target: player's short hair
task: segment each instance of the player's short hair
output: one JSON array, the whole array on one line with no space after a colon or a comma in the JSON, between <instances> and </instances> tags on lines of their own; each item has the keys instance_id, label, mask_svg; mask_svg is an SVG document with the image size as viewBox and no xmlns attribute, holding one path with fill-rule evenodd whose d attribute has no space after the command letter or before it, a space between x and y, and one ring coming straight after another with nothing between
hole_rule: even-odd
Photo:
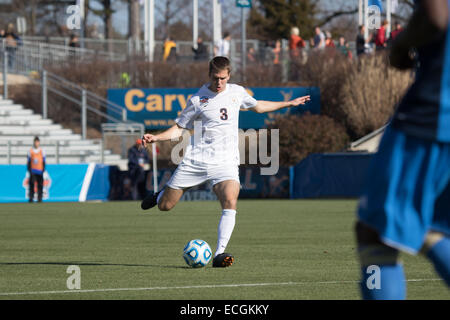
<instances>
[{"instance_id":1,"label":"player's short hair","mask_svg":"<svg viewBox=\"0 0 450 320\"><path fill-rule=\"evenodd\" d=\"M227 57L221 56L217 56L210 61L209 66L209 75L213 74L214 73L219 72L223 70L227 70L229 74L231 71L231 65L230 61Z\"/></svg>"}]
</instances>

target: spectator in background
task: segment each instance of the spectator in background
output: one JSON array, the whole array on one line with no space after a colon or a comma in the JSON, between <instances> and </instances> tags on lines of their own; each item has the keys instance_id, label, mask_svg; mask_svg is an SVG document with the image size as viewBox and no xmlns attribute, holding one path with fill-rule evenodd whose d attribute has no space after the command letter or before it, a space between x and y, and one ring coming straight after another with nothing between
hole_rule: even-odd
<instances>
[{"instance_id":1,"label":"spectator in background","mask_svg":"<svg viewBox=\"0 0 450 320\"><path fill-rule=\"evenodd\" d=\"M168 36L165 40L163 47L163 62L176 62L176 43L172 40L170 36Z\"/></svg>"},{"instance_id":2,"label":"spectator in background","mask_svg":"<svg viewBox=\"0 0 450 320\"><path fill-rule=\"evenodd\" d=\"M390 41L393 41L402 30L403 32L403 30L402 26L400 22L396 22L395 25L395 29L391 32L390 37Z\"/></svg>"},{"instance_id":3,"label":"spectator in background","mask_svg":"<svg viewBox=\"0 0 450 320\"><path fill-rule=\"evenodd\" d=\"M145 179L145 170L144 168L146 163L149 163L149 159L147 151L142 146L142 139L137 139L134 146L131 147L128 151L128 163L129 177L131 182L132 196L133 200L138 200L139 189L138 191L139 184L143 183Z\"/></svg>"},{"instance_id":4,"label":"spectator in background","mask_svg":"<svg viewBox=\"0 0 450 320\"><path fill-rule=\"evenodd\" d=\"M304 40L300 37L299 32L299 27L292 27L291 29L289 41L289 54L290 60L289 65L289 80L296 81L298 80L300 75L299 70L300 65L304 62L303 55L306 54L303 49L306 45Z\"/></svg>"},{"instance_id":5,"label":"spectator in background","mask_svg":"<svg viewBox=\"0 0 450 320\"><path fill-rule=\"evenodd\" d=\"M68 45L71 50L70 51L72 62L75 63L77 62L77 58L79 58L78 54L77 56L77 51L74 49L80 48L80 45L78 36L75 34L71 34L70 37L69 43Z\"/></svg>"},{"instance_id":6,"label":"spectator in background","mask_svg":"<svg viewBox=\"0 0 450 320\"><path fill-rule=\"evenodd\" d=\"M301 51L305 46L305 41L300 37L299 33L299 28L295 27L291 27L291 33L289 41L289 49L290 57L291 59L295 59L301 56Z\"/></svg>"},{"instance_id":7,"label":"spectator in background","mask_svg":"<svg viewBox=\"0 0 450 320\"><path fill-rule=\"evenodd\" d=\"M71 34L70 37L69 43L69 47L74 48L79 48L80 46L79 42L79 38L75 34Z\"/></svg>"},{"instance_id":8,"label":"spectator in background","mask_svg":"<svg viewBox=\"0 0 450 320\"><path fill-rule=\"evenodd\" d=\"M256 55L256 51L255 51L254 47L250 47L248 50L247 55L247 62L250 64L255 64L257 61Z\"/></svg>"},{"instance_id":9,"label":"spectator in background","mask_svg":"<svg viewBox=\"0 0 450 320\"><path fill-rule=\"evenodd\" d=\"M386 34L387 30L388 22L387 20L383 20L383 22L381 26L378 30L376 34L375 41L376 51L383 50L387 47L387 39Z\"/></svg>"},{"instance_id":10,"label":"spectator in background","mask_svg":"<svg viewBox=\"0 0 450 320\"><path fill-rule=\"evenodd\" d=\"M38 202L42 202L43 190L43 175L45 170L46 160L45 152L40 148L40 139L36 136L33 142L33 147L29 151L27 157L27 167L29 174L29 201L31 204L34 200L35 188L35 184L37 184L37 188Z\"/></svg>"},{"instance_id":11,"label":"spectator in background","mask_svg":"<svg viewBox=\"0 0 450 320\"><path fill-rule=\"evenodd\" d=\"M129 73L127 72L122 72L120 75L120 77L118 85L119 88L126 88L130 87L131 82L131 78Z\"/></svg>"},{"instance_id":12,"label":"spectator in background","mask_svg":"<svg viewBox=\"0 0 450 320\"><path fill-rule=\"evenodd\" d=\"M339 42L336 48L338 51L339 52L346 57L350 59L352 58L352 54L350 48L349 50L349 45L348 43L342 35L339 39Z\"/></svg>"},{"instance_id":13,"label":"spectator in background","mask_svg":"<svg viewBox=\"0 0 450 320\"><path fill-rule=\"evenodd\" d=\"M0 29L0 38L4 38L5 32L5 30L4 29Z\"/></svg>"},{"instance_id":14,"label":"spectator in background","mask_svg":"<svg viewBox=\"0 0 450 320\"><path fill-rule=\"evenodd\" d=\"M358 28L358 34L356 38L356 53L358 57L366 52L366 44L367 42L365 38L365 27L364 25L360 25Z\"/></svg>"},{"instance_id":15,"label":"spectator in background","mask_svg":"<svg viewBox=\"0 0 450 320\"><path fill-rule=\"evenodd\" d=\"M326 30L325 37L325 47L330 48L334 48L336 47L332 38L331 32L327 31Z\"/></svg>"},{"instance_id":16,"label":"spectator in background","mask_svg":"<svg viewBox=\"0 0 450 320\"><path fill-rule=\"evenodd\" d=\"M317 26L315 29L315 35L313 39L314 47L314 49L324 49L325 47L325 42L326 38L324 34L321 30L320 27Z\"/></svg>"},{"instance_id":17,"label":"spectator in background","mask_svg":"<svg viewBox=\"0 0 450 320\"><path fill-rule=\"evenodd\" d=\"M14 24L10 23L7 28L7 30L4 35L3 37L5 41L6 49L6 50L8 54L8 67L12 69L14 66L16 56L16 52L19 45L20 45L21 41L20 37L14 32Z\"/></svg>"},{"instance_id":18,"label":"spectator in background","mask_svg":"<svg viewBox=\"0 0 450 320\"><path fill-rule=\"evenodd\" d=\"M192 47L192 51L194 52L194 60L197 61L203 61L208 59L209 57L208 53L207 48L203 42L203 39L200 37L198 37L197 42L197 46L196 48Z\"/></svg>"},{"instance_id":19,"label":"spectator in background","mask_svg":"<svg viewBox=\"0 0 450 320\"><path fill-rule=\"evenodd\" d=\"M228 31L224 33L223 39L222 39L216 44L215 49L215 56L223 56L229 58L230 53L231 41L231 35Z\"/></svg>"},{"instance_id":20,"label":"spectator in background","mask_svg":"<svg viewBox=\"0 0 450 320\"><path fill-rule=\"evenodd\" d=\"M280 63L281 45L281 41L276 39L275 44L272 50L273 56L273 64L275 65L279 65Z\"/></svg>"}]
</instances>

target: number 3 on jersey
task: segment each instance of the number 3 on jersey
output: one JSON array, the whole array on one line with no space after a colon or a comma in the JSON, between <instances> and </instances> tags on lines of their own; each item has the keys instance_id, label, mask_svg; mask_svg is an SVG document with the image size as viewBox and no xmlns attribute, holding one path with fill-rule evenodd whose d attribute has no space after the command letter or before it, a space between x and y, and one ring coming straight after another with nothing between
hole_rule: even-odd
<instances>
[{"instance_id":1,"label":"number 3 on jersey","mask_svg":"<svg viewBox=\"0 0 450 320\"><path fill-rule=\"evenodd\" d=\"M225 108L221 108L220 111L221 114L220 119L223 120L227 120L228 118L227 109Z\"/></svg>"}]
</instances>

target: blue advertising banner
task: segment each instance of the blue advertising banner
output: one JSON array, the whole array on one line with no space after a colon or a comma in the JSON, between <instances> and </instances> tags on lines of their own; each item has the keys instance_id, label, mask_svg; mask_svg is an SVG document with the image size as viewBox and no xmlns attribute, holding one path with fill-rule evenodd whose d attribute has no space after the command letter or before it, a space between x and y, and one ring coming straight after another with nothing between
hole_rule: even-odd
<instances>
[{"instance_id":1,"label":"blue advertising banner","mask_svg":"<svg viewBox=\"0 0 450 320\"><path fill-rule=\"evenodd\" d=\"M107 99L112 102L127 109L127 118L132 121L143 123L147 129L165 129L173 125L174 121L181 111L185 108L190 97L197 92L198 88L183 89L165 88L158 89L108 89ZM316 87L297 87L271 88L254 87L246 89L256 100L286 101L301 96L310 95L312 100L303 106L291 108L287 108L279 111L266 114L259 114L249 111L240 112L239 128L246 129L252 128L257 129L262 128L274 120L275 114L283 114L287 113L300 114L307 112L314 114L320 114L320 90Z\"/></svg>"},{"instance_id":2,"label":"blue advertising banner","mask_svg":"<svg viewBox=\"0 0 450 320\"><path fill-rule=\"evenodd\" d=\"M93 164L51 164L46 166L46 171L44 172L43 195L43 202L50 202L77 201L96 200L106 200L109 193L109 181L108 176L104 174L110 167ZM27 202L29 198L29 175L26 165L0 165L0 175L2 179L0 186L0 202ZM35 200L37 200L37 185L35 185Z\"/></svg>"},{"instance_id":3,"label":"blue advertising banner","mask_svg":"<svg viewBox=\"0 0 450 320\"><path fill-rule=\"evenodd\" d=\"M293 167L291 171L291 198L342 198L359 197L363 189L366 175L373 154L367 153L335 153L333 154L312 154Z\"/></svg>"}]
</instances>

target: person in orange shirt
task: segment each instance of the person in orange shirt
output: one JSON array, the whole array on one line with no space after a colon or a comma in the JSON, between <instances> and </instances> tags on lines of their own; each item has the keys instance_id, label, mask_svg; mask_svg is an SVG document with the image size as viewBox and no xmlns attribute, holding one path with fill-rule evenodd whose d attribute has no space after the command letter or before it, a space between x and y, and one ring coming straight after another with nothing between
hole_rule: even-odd
<instances>
[{"instance_id":1,"label":"person in orange shirt","mask_svg":"<svg viewBox=\"0 0 450 320\"><path fill-rule=\"evenodd\" d=\"M299 28L295 27L291 28L291 33L289 41L289 45L290 55L292 59L294 59L300 56L300 50L305 47L305 43L303 39L300 37L299 32Z\"/></svg>"},{"instance_id":2,"label":"person in orange shirt","mask_svg":"<svg viewBox=\"0 0 450 320\"><path fill-rule=\"evenodd\" d=\"M33 147L29 150L28 155L27 166L30 177L29 180L29 203L33 202L34 198L35 188L35 183L37 183L38 198L38 202L42 202L43 188L43 176L45 169L45 153L40 147L40 141L38 136L34 137Z\"/></svg>"},{"instance_id":3,"label":"person in orange shirt","mask_svg":"<svg viewBox=\"0 0 450 320\"><path fill-rule=\"evenodd\" d=\"M272 49L273 55L274 56L273 63L274 65L278 65L280 62L281 46L281 42L280 40L276 40L274 48Z\"/></svg>"},{"instance_id":4,"label":"person in orange shirt","mask_svg":"<svg viewBox=\"0 0 450 320\"><path fill-rule=\"evenodd\" d=\"M331 48L335 48L336 47L332 37L331 32L327 31L325 33L326 38L325 43L325 47Z\"/></svg>"},{"instance_id":5,"label":"person in orange shirt","mask_svg":"<svg viewBox=\"0 0 450 320\"><path fill-rule=\"evenodd\" d=\"M163 48L163 62L175 62L176 60L176 43L170 38L172 37L167 37L164 43Z\"/></svg>"}]
</instances>

